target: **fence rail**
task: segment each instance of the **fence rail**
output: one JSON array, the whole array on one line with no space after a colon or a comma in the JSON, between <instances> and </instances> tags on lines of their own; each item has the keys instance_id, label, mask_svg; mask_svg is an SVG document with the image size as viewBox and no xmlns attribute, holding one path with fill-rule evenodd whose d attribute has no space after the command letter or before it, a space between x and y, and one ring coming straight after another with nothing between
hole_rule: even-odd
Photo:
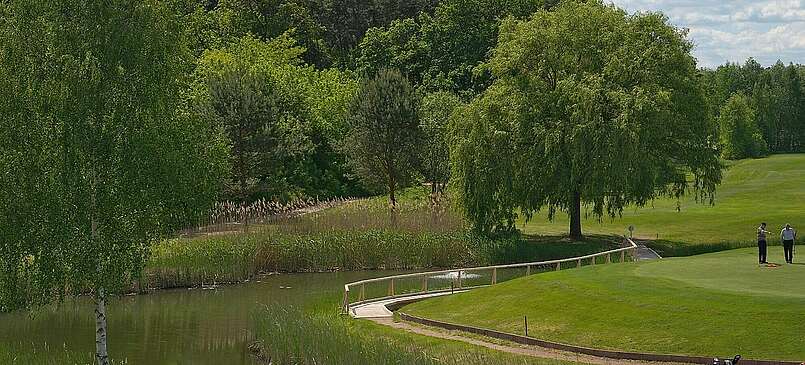
<instances>
[{"instance_id":1,"label":"fence rail","mask_svg":"<svg viewBox=\"0 0 805 365\"><path fill-rule=\"evenodd\" d=\"M492 285L521 276L527 276L535 273L587 266L591 265L611 263L614 254L619 262L625 262L627 251L632 259L636 258L635 252L637 245L629 238L624 238L624 247L593 254L563 259L536 262L441 270L389 276L363 280L345 284L342 311L346 315L352 306L375 301L457 289L466 290ZM351 295L357 295L356 300L352 301Z\"/></svg>"}]
</instances>

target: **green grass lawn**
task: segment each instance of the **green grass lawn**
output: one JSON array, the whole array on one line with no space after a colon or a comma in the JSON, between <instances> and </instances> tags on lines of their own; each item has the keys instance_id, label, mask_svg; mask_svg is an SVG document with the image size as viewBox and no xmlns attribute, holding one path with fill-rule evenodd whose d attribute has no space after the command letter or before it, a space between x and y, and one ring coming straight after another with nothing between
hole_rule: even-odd
<instances>
[{"instance_id":1,"label":"green grass lawn","mask_svg":"<svg viewBox=\"0 0 805 365\"><path fill-rule=\"evenodd\" d=\"M805 357L805 265L787 265L776 268L759 267L754 249L741 249L685 258L674 258L651 262L605 265L536 275L465 293L415 303L404 308L403 312L432 319L496 329L514 333L523 333L523 316L528 316L529 336L590 347L634 351L723 357L741 353L744 357L800 361ZM782 248L770 248L770 262L782 262Z\"/></svg>"},{"instance_id":2,"label":"green grass lawn","mask_svg":"<svg viewBox=\"0 0 805 365\"><path fill-rule=\"evenodd\" d=\"M641 208L631 207L625 209L622 218L611 219L606 216L601 223L592 215L583 222L584 233L611 234L624 234L629 224L636 227L635 236L644 238L665 240L656 246L667 255L685 255L699 252L694 249L686 250L683 246L731 244L723 247L752 245L755 239L755 230L761 221L767 221L772 231L777 231L786 223L805 229L805 154L777 155L762 159L736 161L724 173L724 180L717 190L715 205L698 203L691 197L681 200L681 210L677 212L677 201L673 199L657 199L652 205ZM525 234L551 235L566 234L568 225L567 216L560 213L553 222L549 222L545 215L537 215L529 222L519 221L518 226Z\"/></svg>"}]
</instances>

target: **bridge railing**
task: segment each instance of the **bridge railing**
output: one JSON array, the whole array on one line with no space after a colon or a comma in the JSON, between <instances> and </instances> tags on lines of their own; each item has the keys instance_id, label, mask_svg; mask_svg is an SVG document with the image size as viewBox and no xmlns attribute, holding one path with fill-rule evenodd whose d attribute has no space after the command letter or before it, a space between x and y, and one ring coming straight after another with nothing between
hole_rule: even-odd
<instances>
[{"instance_id":1,"label":"bridge railing","mask_svg":"<svg viewBox=\"0 0 805 365\"><path fill-rule=\"evenodd\" d=\"M363 280L345 284L342 310L344 314L349 313L351 307L365 303L394 298L406 297L423 294L472 289L492 285L515 278L543 272L616 262L624 262L627 258L634 259L637 246L630 238L624 238L624 247L593 254L563 259L536 262L441 270L389 276Z\"/></svg>"}]
</instances>

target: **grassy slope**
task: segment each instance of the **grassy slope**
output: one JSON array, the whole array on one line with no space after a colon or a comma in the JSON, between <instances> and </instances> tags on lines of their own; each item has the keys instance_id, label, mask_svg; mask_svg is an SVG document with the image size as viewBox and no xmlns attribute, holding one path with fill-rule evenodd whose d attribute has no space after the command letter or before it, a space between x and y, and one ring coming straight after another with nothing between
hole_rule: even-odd
<instances>
[{"instance_id":1,"label":"grassy slope","mask_svg":"<svg viewBox=\"0 0 805 365\"><path fill-rule=\"evenodd\" d=\"M521 333L524 314L528 316L530 336L568 343L603 348L661 353L677 353L708 356L725 356L740 353L751 358L798 360L805 358L805 337L802 333L805 320L805 279L805 266L791 265L775 268L761 268L756 265L756 256L751 248L687 258L678 258L646 263L608 265L536 275L468 293L429 300L408 306L403 311L424 317ZM773 248L772 257L782 256L781 248Z\"/></svg>"},{"instance_id":2,"label":"grassy slope","mask_svg":"<svg viewBox=\"0 0 805 365\"><path fill-rule=\"evenodd\" d=\"M650 206L639 208L632 207L624 210L623 218L613 220L605 217L600 224L593 216L584 221L585 233L614 234L624 234L628 225L635 225L637 237L668 240L681 245L711 244L725 242L751 244L755 238L755 229L762 220L768 222L773 232L787 222L805 229L805 154L793 155L777 155L762 159L738 161L725 171L722 185L718 188L715 205L696 203L693 198L685 198L681 203L681 211L676 211L677 202L672 199L659 199ZM550 222L543 216L536 216L530 222L520 221L518 225L524 233L546 235L561 234L567 231L567 217L561 213L554 222Z\"/></svg>"}]
</instances>

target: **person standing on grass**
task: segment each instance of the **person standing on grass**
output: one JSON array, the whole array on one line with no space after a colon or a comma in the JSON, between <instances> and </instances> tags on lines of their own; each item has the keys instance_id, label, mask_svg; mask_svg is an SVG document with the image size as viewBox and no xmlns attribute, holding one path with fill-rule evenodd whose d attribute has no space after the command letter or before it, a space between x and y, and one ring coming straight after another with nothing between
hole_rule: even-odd
<instances>
[{"instance_id":1,"label":"person standing on grass","mask_svg":"<svg viewBox=\"0 0 805 365\"><path fill-rule=\"evenodd\" d=\"M786 224L784 229L781 232L781 237L783 242L784 252L786 263L790 264L793 263L793 252L794 242L796 238L796 231L792 228L790 224Z\"/></svg>"},{"instance_id":2,"label":"person standing on grass","mask_svg":"<svg viewBox=\"0 0 805 365\"><path fill-rule=\"evenodd\" d=\"M757 236L759 255L759 264L767 264L767 234L772 232L766 231L766 224L764 221L757 230Z\"/></svg>"}]
</instances>

